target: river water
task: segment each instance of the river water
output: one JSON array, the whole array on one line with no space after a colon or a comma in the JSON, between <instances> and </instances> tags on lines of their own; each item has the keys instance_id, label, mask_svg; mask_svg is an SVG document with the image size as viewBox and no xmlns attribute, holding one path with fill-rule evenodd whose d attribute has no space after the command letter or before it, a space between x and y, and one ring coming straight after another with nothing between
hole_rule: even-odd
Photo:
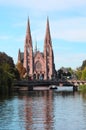
<instances>
[{"instance_id":1,"label":"river water","mask_svg":"<svg viewBox=\"0 0 86 130\"><path fill-rule=\"evenodd\" d=\"M6 97L0 97L0 130L86 130L86 93L73 92L72 90L59 90L61 91L55 90L38 90L40 91L35 90L37 91L27 92L16 93L10 96Z\"/></svg>"}]
</instances>

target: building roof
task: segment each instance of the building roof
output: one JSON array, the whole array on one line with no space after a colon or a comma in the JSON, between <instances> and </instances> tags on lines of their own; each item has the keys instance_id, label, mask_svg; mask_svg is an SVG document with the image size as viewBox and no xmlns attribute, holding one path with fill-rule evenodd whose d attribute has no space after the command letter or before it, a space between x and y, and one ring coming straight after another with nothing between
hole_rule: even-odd
<instances>
[{"instance_id":1,"label":"building roof","mask_svg":"<svg viewBox=\"0 0 86 130\"><path fill-rule=\"evenodd\" d=\"M35 56L39 53L43 58L44 56L43 52L37 51L38 52L34 53L34 57L37 57Z\"/></svg>"}]
</instances>

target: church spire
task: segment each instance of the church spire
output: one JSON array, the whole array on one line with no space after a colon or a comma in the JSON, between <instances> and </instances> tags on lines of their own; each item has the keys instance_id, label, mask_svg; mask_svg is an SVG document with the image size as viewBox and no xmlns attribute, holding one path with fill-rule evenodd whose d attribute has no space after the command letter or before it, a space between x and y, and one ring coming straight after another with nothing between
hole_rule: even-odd
<instances>
[{"instance_id":1,"label":"church spire","mask_svg":"<svg viewBox=\"0 0 86 130\"><path fill-rule=\"evenodd\" d=\"M32 47L32 41L30 28L30 22L28 17L27 29L26 32L26 44L30 44Z\"/></svg>"},{"instance_id":2,"label":"church spire","mask_svg":"<svg viewBox=\"0 0 86 130\"><path fill-rule=\"evenodd\" d=\"M34 51L36 55L37 49L37 41L35 41L35 48Z\"/></svg>"},{"instance_id":3,"label":"church spire","mask_svg":"<svg viewBox=\"0 0 86 130\"><path fill-rule=\"evenodd\" d=\"M52 47L51 41L51 37L50 32L49 20L47 16L47 21L46 28L45 41L45 43L49 43Z\"/></svg>"},{"instance_id":4,"label":"church spire","mask_svg":"<svg viewBox=\"0 0 86 130\"><path fill-rule=\"evenodd\" d=\"M45 67L45 79L51 78L51 77L53 74L53 61L54 61L53 57L53 53L52 44L50 32L49 20L47 16L47 18L46 31L44 43L44 53Z\"/></svg>"},{"instance_id":5,"label":"church spire","mask_svg":"<svg viewBox=\"0 0 86 130\"><path fill-rule=\"evenodd\" d=\"M19 48L18 57L18 62L21 62L21 53Z\"/></svg>"},{"instance_id":6,"label":"church spire","mask_svg":"<svg viewBox=\"0 0 86 130\"><path fill-rule=\"evenodd\" d=\"M27 28L27 29L26 33L29 34L30 34L30 22L28 17Z\"/></svg>"},{"instance_id":7,"label":"church spire","mask_svg":"<svg viewBox=\"0 0 86 130\"><path fill-rule=\"evenodd\" d=\"M29 17L28 19L26 33L25 43L24 52L24 67L26 68L27 72L27 74L32 75L33 73L33 52L32 39L31 35L30 26Z\"/></svg>"}]
</instances>

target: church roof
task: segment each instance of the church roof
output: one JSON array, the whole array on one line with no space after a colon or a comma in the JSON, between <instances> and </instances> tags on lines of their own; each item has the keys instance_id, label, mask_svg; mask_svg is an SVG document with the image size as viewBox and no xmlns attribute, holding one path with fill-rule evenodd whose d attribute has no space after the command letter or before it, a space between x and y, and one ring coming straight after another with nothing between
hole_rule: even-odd
<instances>
[{"instance_id":1,"label":"church roof","mask_svg":"<svg viewBox=\"0 0 86 130\"><path fill-rule=\"evenodd\" d=\"M43 52L37 51L38 52L34 53L34 57L36 57L38 53L43 57L44 57L44 56Z\"/></svg>"}]
</instances>

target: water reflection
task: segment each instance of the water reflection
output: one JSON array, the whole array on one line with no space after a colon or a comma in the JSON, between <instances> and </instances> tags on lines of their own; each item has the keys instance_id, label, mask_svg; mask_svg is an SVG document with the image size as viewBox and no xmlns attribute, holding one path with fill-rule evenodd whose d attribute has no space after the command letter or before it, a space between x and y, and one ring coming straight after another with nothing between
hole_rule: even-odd
<instances>
[{"instance_id":1,"label":"water reflection","mask_svg":"<svg viewBox=\"0 0 86 130\"><path fill-rule=\"evenodd\" d=\"M56 91L50 90L46 91L35 91L24 93L14 94L14 96L7 97L3 98L0 97L0 129L3 130L58 130L56 129L61 130L85 130L86 128L86 93L82 93L70 91L62 91L54 90Z\"/></svg>"},{"instance_id":2,"label":"water reflection","mask_svg":"<svg viewBox=\"0 0 86 130\"><path fill-rule=\"evenodd\" d=\"M81 94L83 98L84 101L86 101L86 91L82 91Z\"/></svg>"},{"instance_id":3,"label":"water reflection","mask_svg":"<svg viewBox=\"0 0 86 130\"><path fill-rule=\"evenodd\" d=\"M31 92L28 93L28 96L20 96L18 97L22 100L23 98L24 102L24 109L23 114L25 122L25 129L28 130L33 130L35 129L40 130L41 127L41 130L53 130L53 109L52 111L53 107L53 96L52 91L38 91L36 92L35 90L35 93ZM19 113L22 113L21 109L19 109Z\"/></svg>"}]
</instances>

